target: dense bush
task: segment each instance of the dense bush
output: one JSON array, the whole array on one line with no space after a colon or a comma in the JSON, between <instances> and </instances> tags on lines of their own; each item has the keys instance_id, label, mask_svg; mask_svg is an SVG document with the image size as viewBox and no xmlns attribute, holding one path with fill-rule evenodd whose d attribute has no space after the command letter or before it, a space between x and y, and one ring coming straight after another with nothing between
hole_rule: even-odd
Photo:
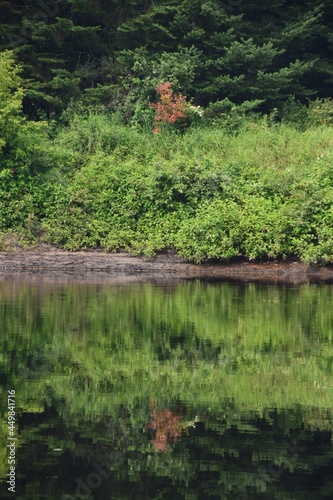
<instances>
[{"instance_id":1,"label":"dense bush","mask_svg":"<svg viewBox=\"0 0 333 500\"><path fill-rule=\"evenodd\" d=\"M1 171L1 233L18 232L26 243L41 239L69 250L97 248L112 252L122 248L135 253L152 254L166 247L173 248L187 259L201 262L211 259L227 260L238 257L252 259L293 257L309 262L333 262L333 135L330 126L312 127L304 131L282 124L271 127L265 119L253 121L244 120L237 133L227 132L224 126L191 128L184 134L143 132L121 125L110 116L88 112L81 116L75 115L52 139L39 139L39 155L35 163L44 163L34 170L31 165L24 175L12 175L7 168ZM29 163L33 162L35 150L29 153Z\"/></svg>"}]
</instances>

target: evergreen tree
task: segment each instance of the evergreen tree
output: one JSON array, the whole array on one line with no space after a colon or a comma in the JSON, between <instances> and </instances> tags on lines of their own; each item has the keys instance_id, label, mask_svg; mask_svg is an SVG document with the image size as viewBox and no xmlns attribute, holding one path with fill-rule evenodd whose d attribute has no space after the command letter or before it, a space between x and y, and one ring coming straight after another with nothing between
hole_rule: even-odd
<instances>
[{"instance_id":1,"label":"evergreen tree","mask_svg":"<svg viewBox=\"0 0 333 500\"><path fill-rule=\"evenodd\" d=\"M265 1L215 0L102 0L19 0L10 1L0 0L2 19L0 26L1 50L12 48L21 62L25 87L24 110L33 117L58 114L72 101L83 99L86 104L102 104L118 110L129 119L151 99L156 85L164 81L172 81L175 89L194 99L196 103L206 106L212 102L216 109L224 103L261 105L261 109L267 111L282 104L290 95L305 102L310 97L330 97L332 93L333 71L332 55L333 47L333 7L330 1L273 0L269 3Z\"/></svg>"}]
</instances>

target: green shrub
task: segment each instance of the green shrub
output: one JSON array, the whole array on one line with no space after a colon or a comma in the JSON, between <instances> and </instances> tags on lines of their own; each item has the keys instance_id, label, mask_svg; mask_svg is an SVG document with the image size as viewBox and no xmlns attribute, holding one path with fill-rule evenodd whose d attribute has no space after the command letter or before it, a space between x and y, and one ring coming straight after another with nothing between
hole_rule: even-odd
<instances>
[{"instance_id":1,"label":"green shrub","mask_svg":"<svg viewBox=\"0 0 333 500\"><path fill-rule=\"evenodd\" d=\"M183 223L175 239L175 246L180 255L190 260L201 262L210 259L218 259L227 260L240 255L241 229L240 231L241 212L240 207L234 202L230 200L215 200L210 203L203 203L194 218L186 219Z\"/></svg>"},{"instance_id":2,"label":"green shrub","mask_svg":"<svg viewBox=\"0 0 333 500\"><path fill-rule=\"evenodd\" d=\"M151 255L167 247L176 249L186 259L202 262L212 259L227 260L238 258L256 259L297 258L307 262L332 262L333 192L333 129L328 126L313 127L303 131L283 123L278 127L270 127L265 119L244 121L237 133L228 133L224 126L192 128L183 135L154 134L123 126L110 115L88 111L71 118L69 124L49 137L47 126L27 126L25 137L15 157L3 160L0 176L0 231L2 235L17 231L25 243L41 239L70 250L98 248L113 252L122 247L131 252Z\"/></svg>"},{"instance_id":3,"label":"green shrub","mask_svg":"<svg viewBox=\"0 0 333 500\"><path fill-rule=\"evenodd\" d=\"M330 98L326 98L324 99L317 99L309 103L308 112L308 122L310 126L333 126L333 100Z\"/></svg>"}]
</instances>

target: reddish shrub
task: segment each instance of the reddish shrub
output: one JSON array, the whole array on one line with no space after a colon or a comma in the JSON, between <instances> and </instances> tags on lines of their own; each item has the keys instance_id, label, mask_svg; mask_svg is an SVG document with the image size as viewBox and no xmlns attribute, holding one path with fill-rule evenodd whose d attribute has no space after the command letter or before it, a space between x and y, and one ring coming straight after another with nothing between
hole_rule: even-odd
<instances>
[{"instance_id":1,"label":"reddish shrub","mask_svg":"<svg viewBox=\"0 0 333 500\"><path fill-rule=\"evenodd\" d=\"M173 124L186 118L186 114L185 112L188 106L186 101L186 97L181 94L173 94L172 85L169 81L160 85L156 89L156 93L160 95L160 101L157 103L148 103L155 110L154 129L154 133L159 133L160 131L159 125L168 123L169 124ZM185 122L184 126L186 126Z\"/></svg>"}]
</instances>

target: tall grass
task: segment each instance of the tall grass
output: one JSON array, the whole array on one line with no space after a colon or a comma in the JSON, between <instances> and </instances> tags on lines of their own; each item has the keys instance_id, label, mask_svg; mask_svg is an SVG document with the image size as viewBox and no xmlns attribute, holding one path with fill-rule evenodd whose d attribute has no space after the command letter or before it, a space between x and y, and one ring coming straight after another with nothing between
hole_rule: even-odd
<instances>
[{"instance_id":1,"label":"tall grass","mask_svg":"<svg viewBox=\"0 0 333 500\"><path fill-rule=\"evenodd\" d=\"M204 126L190 129L183 134L156 134L124 126L108 115L89 112L82 116L73 116L67 126L62 128L50 144L51 163L57 176L44 171L38 183L31 179L26 197L28 209L15 215L17 192L10 187L7 196L12 204L11 209L4 210L5 217L4 230L26 230L24 222L34 215L38 234L43 233L46 240L71 250L99 247L111 251L122 247L132 252L152 254L166 247L173 247L185 258L199 262L209 259L227 260L236 257L255 258L298 258L307 262L331 262L333 258L333 133L333 129L330 125L313 127L303 131L287 125L269 126L267 120L245 121L237 131L229 132L222 126Z\"/></svg>"}]
</instances>

